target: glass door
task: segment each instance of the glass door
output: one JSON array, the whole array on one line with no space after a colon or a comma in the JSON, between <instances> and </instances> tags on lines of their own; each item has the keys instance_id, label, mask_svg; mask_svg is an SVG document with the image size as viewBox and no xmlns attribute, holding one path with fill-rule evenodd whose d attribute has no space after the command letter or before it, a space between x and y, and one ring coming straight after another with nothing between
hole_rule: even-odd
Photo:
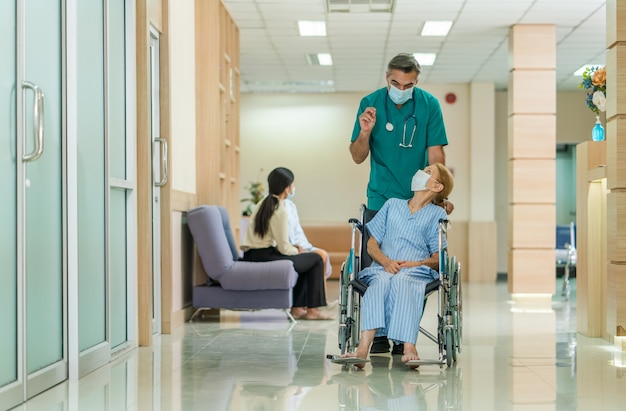
<instances>
[{"instance_id":1,"label":"glass door","mask_svg":"<svg viewBox=\"0 0 626 411\"><path fill-rule=\"evenodd\" d=\"M161 206L161 197L160 188L167 183L167 141L160 137L160 92L159 81L160 77L159 62L159 33L151 26L150 49L151 103L151 136L152 158L152 238L153 274L152 278L153 290L153 334L161 333L161 222L160 218Z\"/></svg>"},{"instance_id":2,"label":"glass door","mask_svg":"<svg viewBox=\"0 0 626 411\"><path fill-rule=\"evenodd\" d=\"M134 340L134 324L135 290L133 273L136 265L134 258L135 253L131 251L135 243L134 231L135 199L135 178L133 172L134 151L135 139L128 136L134 136L135 132L133 99L135 58L130 45L134 40L134 22L130 21L135 6L133 1L117 0L107 0L106 37L107 96L106 101L108 176L108 242L109 325L111 351L119 351L127 348L128 342Z\"/></svg>"},{"instance_id":3,"label":"glass door","mask_svg":"<svg viewBox=\"0 0 626 411\"><path fill-rule=\"evenodd\" d=\"M18 71L18 84L21 89L18 95L18 206L24 214L21 224L22 240L17 243L24 247L22 255L24 282L24 341L25 347L26 399L67 378L65 335L66 331L64 307L65 288L64 264L63 195L62 98L62 2L58 0L18 1L24 13L24 27L17 32L25 37L17 39L23 65Z\"/></svg>"},{"instance_id":4,"label":"glass door","mask_svg":"<svg viewBox=\"0 0 626 411\"><path fill-rule=\"evenodd\" d=\"M0 6L0 68L0 127L0 205L0 260L2 264L0 271L0 331L0 392L0 404L17 404L22 401L23 395L18 384L18 347L18 308L17 212L16 107L16 77L17 13L15 1L1 1Z\"/></svg>"},{"instance_id":5,"label":"glass door","mask_svg":"<svg viewBox=\"0 0 626 411\"><path fill-rule=\"evenodd\" d=\"M63 100L62 91L62 32L63 12L61 0L47 0L25 1L2 1L0 16L3 38L0 48L2 55L0 66L0 103L3 117L8 120L0 122L4 147L0 152L0 170L6 173L0 186L1 195L3 267L0 276L0 304L3 308L0 312L0 404L9 406L20 403L67 378L65 250L64 209L64 189L62 125Z\"/></svg>"}]
</instances>

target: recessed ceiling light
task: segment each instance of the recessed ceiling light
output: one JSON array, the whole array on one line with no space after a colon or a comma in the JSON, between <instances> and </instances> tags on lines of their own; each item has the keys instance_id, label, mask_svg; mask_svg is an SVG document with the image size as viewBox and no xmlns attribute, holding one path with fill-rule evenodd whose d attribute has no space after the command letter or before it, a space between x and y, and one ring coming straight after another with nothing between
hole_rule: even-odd
<instances>
[{"instance_id":1,"label":"recessed ceiling light","mask_svg":"<svg viewBox=\"0 0 626 411\"><path fill-rule=\"evenodd\" d=\"M420 65L421 66L431 66L434 64L436 57L436 53L415 53L413 54L415 58Z\"/></svg>"},{"instance_id":2,"label":"recessed ceiling light","mask_svg":"<svg viewBox=\"0 0 626 411\"><path fill-rule=\"evenodd\" d=\"M333 63L331 54L327 53L318 53L316 54L307 54L306 57L308 64L312 65L331 66Z\"/></svg>"},{"instance_id":3,"label":"recessed ceiling light","mask_svg":"<svg viewBox=\"0 0 626 411\"><path fill-rule=\"evenodd\" d=\"M582 76L583 72L588 68L597 67L601 67L604 65L600 64L586 64L582 66L574 72L574 76Z\"/></svg>"},{"instance_id":4,"label":"recessed ceiling light","mask_svg":"<svg viewBox=\"0 0 626 411\"><path fill-rule=\"evenodd\" d=\"M327 53L319 53L317 54L318 60L320 65L325 66L331 66L333 63L331 54Z\"/></svg>"},{"instance_id":5,"label":"recessed ceiling light","mask_svg":"<svg viewBox=\"0 0 626 411\"><path fill-rule=\"evenodd\" d=\"M426 21L421 32L421 36L446 36L451 28L452 21Z\"/></svg>"},{"instance_id":6,"label":"recessed ceiling light","mask_svg":"<svg viewBox=\"0 0 626 411\"><path fill-rule=\"evenodd\" d=\"M326 36L326 27L324 21L298 21L299 33L300 31L300 36Z\"/></svg>"}]
</instances>

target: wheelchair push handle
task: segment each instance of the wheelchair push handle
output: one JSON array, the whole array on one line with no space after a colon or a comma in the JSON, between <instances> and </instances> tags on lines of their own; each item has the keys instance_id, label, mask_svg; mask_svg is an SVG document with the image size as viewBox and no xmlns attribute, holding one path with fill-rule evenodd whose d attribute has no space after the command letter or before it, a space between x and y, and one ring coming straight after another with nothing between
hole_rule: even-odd
<instances>
[{"instance_id":1,"label":"wheelchair push handle","mask_svg":"<svg viewBox=\"0 0 626 411\"><path fill-rule=\"evenodd\" d=\"M362 232L363 232L363 225L361 221L360 221L356 218L350 218L348 222L352 227L357 229Z\"/></svg>"},{"instance_id":2,"label":"wheelchair push handle","mask_svg":"<svg viewBox=\"0 0 626 411\"><path fill-rule=\"evenodd\" d=\"M443 218L439 220L439 229L445 233L451 224L451 222L447 219Z\"/></svg>"}]
</instances>

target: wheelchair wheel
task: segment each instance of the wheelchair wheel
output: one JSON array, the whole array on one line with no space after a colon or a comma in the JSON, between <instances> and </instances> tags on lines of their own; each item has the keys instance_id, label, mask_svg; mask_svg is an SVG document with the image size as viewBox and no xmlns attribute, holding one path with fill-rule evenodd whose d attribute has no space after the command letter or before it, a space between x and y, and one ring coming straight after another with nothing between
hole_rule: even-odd
<instances>
[{"instance_id":1,"label":"wheelchair wheel","mask_svg":"<svg viewBox=\"0 0 626 411\"><path fill-rule=\"evenodd\" d=\"M338 315L339 320L338 339L338 346L342 355L346 352L350 333L350 328L348 304L348 294L349 272L345 269L348 266L347 261L342 264L341 269L339 285L339 292Z\"/></svg>"},{"instance_id":2,"label":"wheelchair wheel","mask_svg":"<svg viewBox=\"0 0 626 411\"><path fill-rule=\"evenodd\" d=\"M447 365L449 368L452 364L455 350L453 344L453 333L451 329L446 329L445 332L445 341L446 361Z\"/></svg>"},{"instance_id":3,"label":"wheelchair wheel","mask_svg":"<svg viewBox=\"0 0 626 411\"><path fill-rule=\"evenodd\" d=\"M458 281L457 272L455 268L457 264L456 257L452 256L449 260L448 269L452 271L449 272L449 283L448 306L450 316L452 340L452 361L456 361L456 357L458 344L458 336L457 332L458 318L458 309L457 305L458 299Z\"/></svg>"},{"instance_id":4,"label":"wheelchair wheel","mask_svg":"<svg viewBox=\"0 0 626 411\"><path fill-rule=\"evenodd\" d=\"M456 306L456 322L455 326L456 332L456 349L459 354L462 349L462 333L463 329L462 312L462 287L461 268L460 263L457 263L455 269L457 281Z\"/></svg>"},{"instance_id":5,"label":"wheelchair wheel","mask_svg":"<svg viewBox=\"0 0 626 411\"><path fill-rule=\"evenodd\" d=\"M360 341L360 311L361 297L357 292L353 292L353 298L352 321L350 329L350 352L354 352L356 349Z\"/></svg>"}]
</instances>

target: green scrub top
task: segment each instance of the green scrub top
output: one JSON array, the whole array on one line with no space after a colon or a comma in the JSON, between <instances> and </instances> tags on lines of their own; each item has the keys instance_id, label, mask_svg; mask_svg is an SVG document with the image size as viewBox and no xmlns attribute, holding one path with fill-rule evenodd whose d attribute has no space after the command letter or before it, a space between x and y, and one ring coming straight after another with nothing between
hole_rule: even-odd
<instances>
[{"instance_id":1,"label":"green scrub top","mask_svg":"<svg viewBox=\"0 0 626 411\"><path fill-rule=\"evenodd\" d=\"M379 210L387 199L392 198L408 199L412 197L411 182L413 175L420 169L424 169L428 164L428 147L448 144L441 108L437 99L431 94L419 88L414 88L413 95L414 104L409 100L398 109L388 96L387 88L383 87L366 96L361 100L351 140L353 142L357 139L360 132L359 117L367 107L374 107L376 111L376 122L370 136L370 176L367 189L368 209ZM414 139L411 143L414 121L411 114L415 114L416 124ZM393 131L387 131L386 126L387 122L393 123ZM400 147L401 143L406 146L410 143L413 147ZM404 131L406 119L406 133Z\"/></svg>"}]
</instances>

